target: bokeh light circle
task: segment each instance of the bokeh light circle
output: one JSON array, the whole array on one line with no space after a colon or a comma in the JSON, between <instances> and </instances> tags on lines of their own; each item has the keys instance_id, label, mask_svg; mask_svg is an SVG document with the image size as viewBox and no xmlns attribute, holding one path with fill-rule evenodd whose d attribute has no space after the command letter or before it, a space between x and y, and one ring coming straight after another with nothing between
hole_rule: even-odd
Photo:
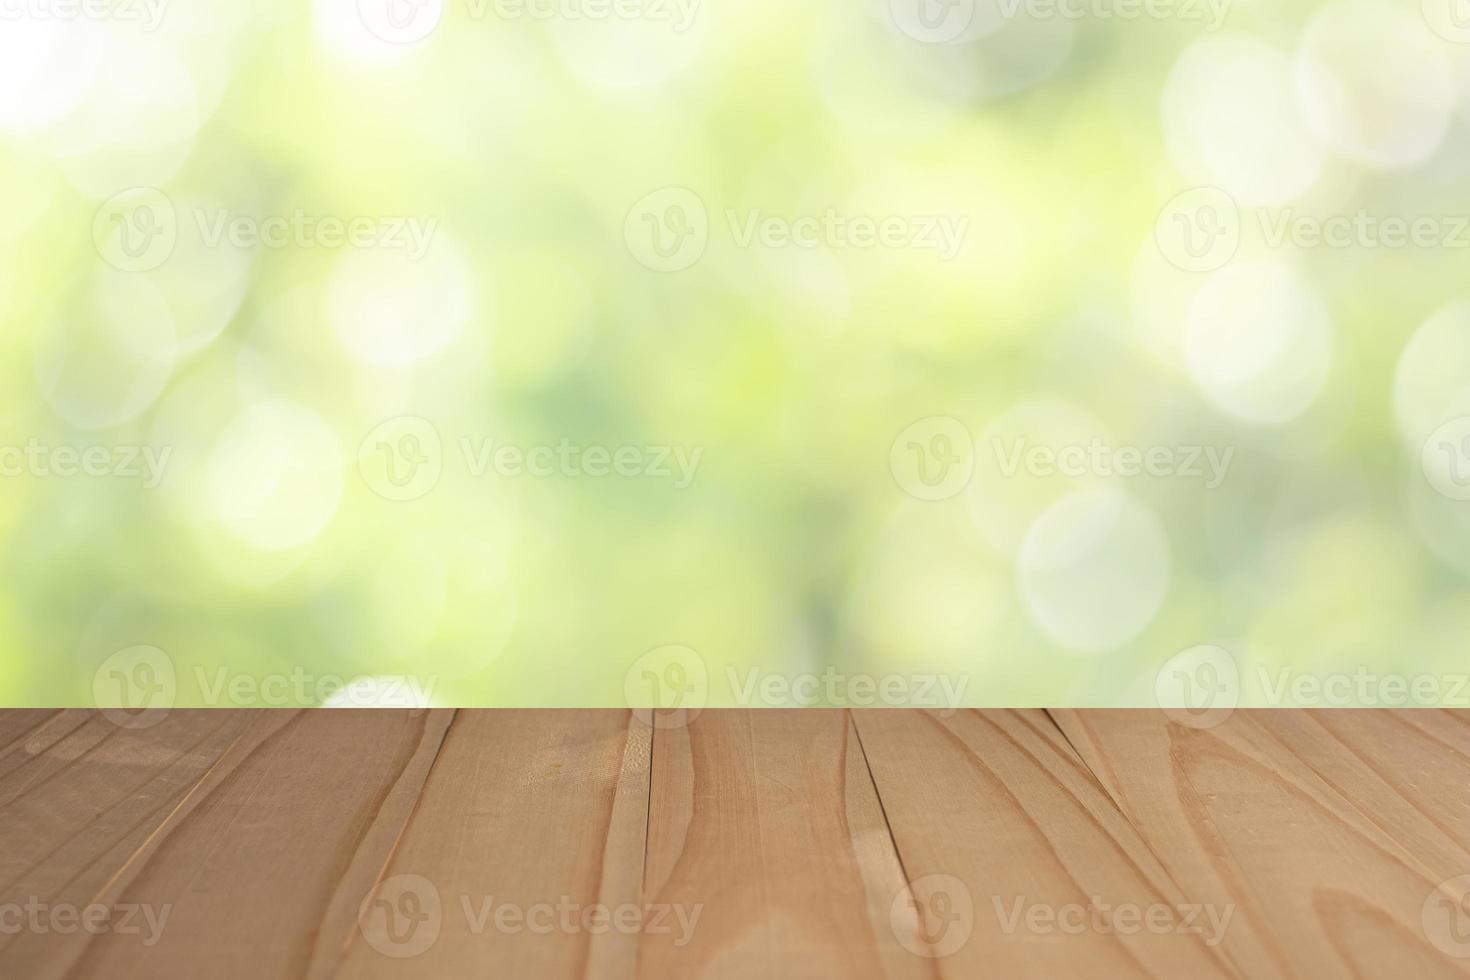
<instances>
[{"instance_id":1,"label":"bokeh light circle","mask_svg":"<svg viewBox=\"0 0 1470 980\"><path fill-rule=\"evenodd\" d=\"M398 368L411 367L437 354L460 335L473 309L473 291L467 267L456 246L440 235L420 258L410 248L349 248L336 262L327 287L327 316L335 333L353 357L366 364Z\"/></svg>"},{"instance_id":2,"label":"bokeh light circle","mask_svg":"<svg viewBox=\"0 0 1470 980\"><path fill-rule=\"evenodd\" d=\"M1212 275L1190 304L1185 339L1190 376L1217 408L1242 421L1269 425L1285 423L1301 414L1321 391L1330 369L1334 347L1332 325L1327 308L1312 286L1288 265L1276 262L1238 262Z\"/></svg>"},{"instance_id":3,"label":"bokeh light circle","mask_svg":"<svg viewBox=\"0 0 1470 980\"><path fill-rule=\"evenodd\" d=\"M1164 601L1170 578L1170 554L1167 534L1154 512L1126 491L1104 487L1072 494L1047 509L1029 529L1018 554L1018 582L1021 601L1032 623L1051 641L1074 653L1099 654L1125 646L1153 621Z\"/></svg>"},{"instance_id":4,"label":"bokeh light circle","mask_svg":"<svg viewBox=\"0 0 1470 980\"><path fill-rule=\"evenodd\" d=\"M1454 75L1441 45L1421 17L1371 0L1344 0L1319 10L1304 32L1295 72L1301 101L1315 130L1338 151L1361 163L1380 168L1409 167L1426 159L1443 143L1457 98Z\"/></svg>"},{"instance_id":5,"label":"bokeh light circle","mask_svg":"<svg viewBox=\"0 0 1470 980\"><path fill-rule=\"evenodd\" d=\"M1453 419L1470 415L1470 301L1457 301L1434 314L1414 332L1400 356L1395 375L1393 393L1395 415L1405 448L1417 455L1436 429Z\"/></svg>"},{"instance_id":6,"label":"bokeh light circle","mask_svg":"<svg viewBox=\"0 0 1470 980\"><path fill-rule=\"evenodd\" d=\"M79 428L93 430L118 426L138 416L159 397L174 369L177 344L173 315L163 294L145 278L103 269L39 341L36 359L36 376L46 402L60 417Z\"/></svg>"},{"instance_id":7,"label":"bokeh light circle","mask_svg":"<svg viewBox=\"0 0 1470 980\"><path fill-rule=\"evenodd\" d=\"M1162 97L1164 131L1170 158L1181 172L1198 183L1217 186L1246 206L1271 206L1291 201L1312 186L1324 166L1324 150L1297 107L1290 57L1264 41L1233 34L1197 41L1185 50L1170 72Z\"/></svg>"},{"instance_id":8,"label":"bokeh light circle","mask_svg":"<svg viewBox=\"0 0 1470 980\"><path fill-rule=\"evenodd\" d=\"M253 405L238 415L222 433L209 458L206 478L209 496L219 521L240 541L260 551L277 551L296 547L311 541L335 514L343 492L343 458L337 435L317 414L304 406L278 399Z\"/></svg>"}]
</instances>

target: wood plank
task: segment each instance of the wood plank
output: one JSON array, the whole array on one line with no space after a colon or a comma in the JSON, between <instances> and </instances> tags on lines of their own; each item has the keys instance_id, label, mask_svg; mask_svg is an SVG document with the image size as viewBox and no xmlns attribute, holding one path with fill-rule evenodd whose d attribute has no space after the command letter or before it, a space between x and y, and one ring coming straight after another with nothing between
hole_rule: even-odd
<instances>
[{"instance_id":1,"label":"wood plank","mask_svg":"<svg viewBox=\"0 0 1470 980\"><path fill-rule=\"evenodd\" d=\"M1251 713L1250 717L1343 794L1373 816L1378 825L1440 871L1470 870L1470 711L1352 709L1348 710L1288 710Z\"/></svg>"},{"instance_id":2,"label":"wood plank","mask_svg":"<svg viewBox=\"0 0 1470 980\"><path fill-rule=\"evenodd\" d=\"M1229 927L1229 908L1199 909L1196 899L1177 884L1042 712L967 711L954 714L871 710L854 714L882 802L929 935L938 937L936 962L944 977L1234 976L1235 968L1214 943Z\"/></svg>"},{"instance_id":3,"label":"wood plank","mask_svg":"<svg viewBox=\"0 0 1470 980\"><path fill-rule=\"evenodd\" d=\"M174 711L157 726L139 730L120 728L96 712L66 712L49 720L9 748L0 761L0 904L85 907L148 841L248 725L248 714ZM0 934L0 956L37 976L63 967L81 954L84 944L79 938L24 929Z\"/></svg>"},{"instance_id":4,"label":"wood plank","mask_svg":"<svg viewBox=\"0 0 1470 980\"><path fill-rule=\"evenodd\" d=\"M702 712L687 726L650 730L629 711L166 711L152 727L120 727L96 711L0 712L0 974L47 978L92 977L509 975L559 978L1105 976L1467 976L1470 907L1470 713L1441 711L1240 711L1214 729L1185 728L1147 711L917 712L795 709ZM129 933L9 929L9 907L142 909Z\"/></svg>"},{"instance_id":5,"label":"wood plank","mask_svg":"<svg viewBox=\"0 0 1470 980\"><path fill-rule=\"evenodd\" d=\"M343 977L488 976L555 978L628 978L634 974L636 935L619 930L618 914L641 908L640 879L646 836L650 731L627 710L461 711L445 741L415 812L375 887L359 895L360 927L354 930L340 965ZM318 960L312 975L333 976L338 964Z\"/></svg>"},{"instance_id":6,"label":"wood plank","mask_svg":"<svg viewBox=\"0 0 1470 980\"><path fill-rule=\"evenodd\" d=\"M39 782L68 765L89 748L119 730L99 713L80 709L69 709L57 712L25 713L26 717L17 719L4 712L4 734L0 736L0 804L16 798L29 786ZM66 748L53 748L64 739L71 739Z\"/></svg>"},{"instance_id":7,"label":"wood plank","mask_svg":"<svg viewBox=\"0 0 1470 980\"><path fill-rule=\"evenodd\" d=\"M1459 848L1433 819L1391 788L1402 776L1360 766L1350 770L1344 743L1333 743L1322 723L1338 729L1354 724L1350 714L1328 720L1295 712L1238 711L1216 727L1197 729L1176 725L1156 711L1057 711L1056 721L1182 886L1214 903L1234 903L1240 911L1223 947L1251 976L1463 976L1470 972L1470 961L1453 959L1432 944L1424 927L1425 908L1442 879L1468 870L1458 860ZM1412 767L1413 753L1400 745L1397 766Z\"/></svg>"},{"instance_id":8,"label":"wood plank","mask_svg":"<svg viewBox=\"0 0 1470 980\"><path fill-rule=\"evenodd\" d=\"M99 934L23 931L2 954L30 977L109 976L167 977L301 975L322 935L321 924L343 883L370 884L408 813L390 812L406 795L393 792L402 779L422 781L451 712L286 712L173 711L156 727L114 730L42 783L30 785L10 806L24 810L25 827L51 844L7 886L6 895L42 898L50 907L95 905L129 914L136 933L111 928Z\"/></svg>"},{"instance_id":9,"label":"wood plank","mask_svg":"<svg viewBox=\"0 0 1470 980\"><path fill-rule=\"evenodd\" d=\"M0 709L0 758L13 751L37 730L47 723L68 712L61 709ZM80 710L74 710L70 713L83 714Z\"/></svg>"},{"instance_id":10,"label":"wood plank","mask_svg":"<svg viewBox=\"0 0 1470 980\"><path fill-rule=\"evenodd\" d=\"M695 920L694 930L642 936L638 975L649 980L681 980L688 977L859 978L929 976L931 963L904 951L889 920L894 905L903 896L904 879L849 713L830 709L775 709L750 711L705 710L686 727L661 728L656 731L645 891L651 903L683 910L683 921Z\"/></svg>"}]
</instances>

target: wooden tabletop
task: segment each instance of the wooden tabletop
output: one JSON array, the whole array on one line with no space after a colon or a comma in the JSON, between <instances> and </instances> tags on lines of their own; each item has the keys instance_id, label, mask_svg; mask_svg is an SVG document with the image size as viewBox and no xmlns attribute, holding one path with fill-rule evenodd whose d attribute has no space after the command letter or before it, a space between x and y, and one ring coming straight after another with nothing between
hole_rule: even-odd
<instances>
[{"instance_id":1,"label":"wooden tabletop","mask_svg":"<svg viewBox=\"0 0 1470 980\"><path fill-rule=\"evenodd\" d=\"M645 716L616 710L176 711L136 718L76 710L0 712L0 977L435 977L518 978L1403 977L1470 977L1470 711L1245 711L1201 721L1145 711L858 711L795 709Z\"/></svg>"}]
</instances>

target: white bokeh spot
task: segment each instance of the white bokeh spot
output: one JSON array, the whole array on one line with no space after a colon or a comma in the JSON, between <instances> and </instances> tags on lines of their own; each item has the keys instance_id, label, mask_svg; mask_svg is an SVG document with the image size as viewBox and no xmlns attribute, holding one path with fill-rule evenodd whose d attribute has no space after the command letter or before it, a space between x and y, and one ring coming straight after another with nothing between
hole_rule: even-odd
<instances>
[{"instance_id":1,"label":"white bokeh spot","mask_svg":"<svg viewBox=\"0 0 1470 980\"><path fill-rule=\"evenodd\" d=\"M1116 649L1131 641L1153 621L1164 601L1170 578L1170 549L1165 529L1152 511L1132 495L1117 489L1106 488L1071 494L1045 511L1029 529L1018 556L1018 583L1022 603L1032 623L1050 640L1073 653L1097 654Z\"/></svg>"}]
</instances>

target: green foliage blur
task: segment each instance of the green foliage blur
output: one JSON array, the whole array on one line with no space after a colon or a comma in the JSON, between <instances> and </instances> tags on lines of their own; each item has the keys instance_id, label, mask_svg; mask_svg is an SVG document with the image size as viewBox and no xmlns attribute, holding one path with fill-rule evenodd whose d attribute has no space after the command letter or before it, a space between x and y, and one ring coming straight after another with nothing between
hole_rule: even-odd
<instances>
[{"instance_id":1,"label":"green foliage blur","mask_svg":"<svg viewBox=\"0 0 1470 980\"><path fill-rule=\"evenodd\" d=\"M332 678L419 678L434 705L626 706L644 654L673 644L697 657L702 702L734 705L756 675L964 676L966 705L1152 705L1163 667L1184 650L1220 647L1239 665L1241 703L1280 703L1271 686L1287 674L1464 675L1470 618L1470 373L1470 43L1418 1L1148 3L957 0L920 18L901 1L628 0L609 15L598 4L428 0L428 30L353 0L123 4L104 17L66 17L34 0L0 30L0 705L92 705L102 667L127 650L163 651L178 705L333 702ZM1158 465L1129 473L1120 446ZM805 702L848 704L825 687Z\"/></svg>"}]
</instances>

